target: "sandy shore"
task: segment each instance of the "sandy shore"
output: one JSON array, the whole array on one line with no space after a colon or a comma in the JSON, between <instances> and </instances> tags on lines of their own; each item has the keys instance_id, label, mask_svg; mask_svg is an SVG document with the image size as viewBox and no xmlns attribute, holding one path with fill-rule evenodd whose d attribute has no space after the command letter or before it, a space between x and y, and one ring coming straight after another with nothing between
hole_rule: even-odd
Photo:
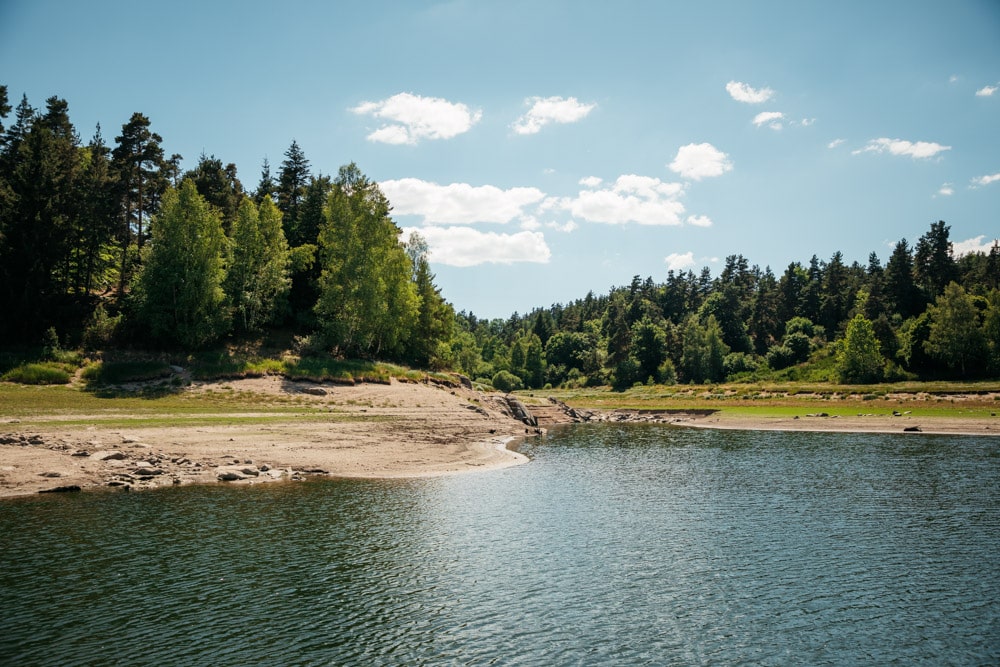
<instances>
[{"instance_id":1,"label":"sandy shore","mask_svg":"<svg viewBox=\"0 0 1000 667\"><path fill-rule=\"evenodd\" d=\"M262 411L249 416L245 411L208 415L178 415L176 420L136 421L136 427L126 427L129 415L72 415L72 427L66 415L0 421L0 498L48 491L96 488L142 489L179 484L227 482L241 484L300 480L312 475L361 478L423 477L506 467L525 462L526 457L507 447L519 438L537 432L516 420L502 396L465 389L398 382L352 386L317 385L269 377L190 386L184 392L249 392ZM528 403L543 428L572 421L653 422L703 428L769 430L902 433L911 429L926 433L1000 437L1000 418L981 419L881 414L831 417L821 413L790 417L728 415L725 410L700 414L669 411L574 411L559 402L536 399ZM304 410L290 414L283 400L292 397ZM285 410L267 411L271 406L283 405Z\"/></svg>"},{"instance_id":2,"label":"sandy shore","mask_svg":"<svg viewBox=\"0 0 1000 667\"><path fill-rule=\"evenodd\" d=\"M0 497L34 494L44 490L104 487L139 488L222 481L248 484L305 478L310 475L381 478L430 476L511 466L528 460L506 446L526 432L525 426L507 413L500 398L466 389L394 382L389 385L367 384L350 387L289 382L276 377L191 386L186 391L226 391L259 393L264 406L268 395L292 394L311 409L299 414L261 412L261 421L248 420L246 413L232 414L232 424L226 424L226 415L211 415L214 421L226 425L193 426L180 417L176 425L121 427L121 415L113 428L100 425L108 415L73 416L74 424L89 422L86 426L61 427L60 418L32 419L28 428L15 419L0 424Z\"/></svg>"}]
</instances>

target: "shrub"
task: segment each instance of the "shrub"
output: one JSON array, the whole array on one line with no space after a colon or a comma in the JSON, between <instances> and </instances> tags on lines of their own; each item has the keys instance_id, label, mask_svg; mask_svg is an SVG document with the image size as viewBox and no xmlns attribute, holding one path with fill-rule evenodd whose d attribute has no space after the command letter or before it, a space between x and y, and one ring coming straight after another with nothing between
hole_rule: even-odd
<instances>
[{"instance_id":1,"label":"shrub","mask_svg":"<svg viewBox=\"0 0 1000 667\"><path fill-rule=\"evenodd\" d=\"M492 384L495 389L502 392L509 392L522 389L523 385L522 379L508 371L502 370L495 374L492 379Z\"/></svg>"},{"instance_id":2,"label":"shrub","mask_svg":"<svg viewBox=\"0 0 1000 667\"><path fill-rule=\"evenodd\" d=\"M85 327L83 334L83 344L86 350L96 350L106 347L112 343L122 319L121 315L113 317L109 316L103 304L98 304Z\"/></svg>"},{"instance_id":3,"label":"shrub","mask_svg":"<svg viewBox=\"0 0 1000 667\"><path fill-rule=\"evenodd\" d=\"M23 364L11 370L2 376L2 380L23 384L36 385L68 384L70 380L70 373L61 365L49 362Z\"/></svg>"}]
</instances>

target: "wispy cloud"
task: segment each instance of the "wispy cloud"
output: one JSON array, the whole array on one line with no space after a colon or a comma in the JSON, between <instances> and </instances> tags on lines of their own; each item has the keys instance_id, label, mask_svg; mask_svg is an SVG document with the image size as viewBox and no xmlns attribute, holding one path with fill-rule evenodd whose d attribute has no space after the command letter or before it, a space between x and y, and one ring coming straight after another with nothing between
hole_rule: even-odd
<instances>
[{"instance_id":1,"label":"wispy cloud","mask_svg":"<svg viewBox=\"0 0 1000 667\"><path fill-rule=\"evenodd\" d=\"M882 153L887 152L893 155L902 156L908 156L914 159L926 159L936 156L940 153L951 149L951 147L932 142L913 142L897 139L879 138L869 141L865 148L852 151L855 155L866 152Z\"/></svg>"},{"instance_id":2,"label":"wispy cloud","mask_svg":"<svg viewBox=\"0 0 1000 667\"><path fill-rule=\"evenodd\" d=\"M697 216L689 216L686 221L689 225L700 227L709 227L713 224L712 220L708 217L703 215Z\"/></svg>"},{"instance_id":3,"label":"wispy cloud","mask_svg":"<svg viewBox=\"0 0 1000 667\"><path fill-rule=\"evenodd\" d=\"M744 103L753 104L757 104L765 102L773 96L774 91L767 87L756 89L745 83L735 81L731 81L726 84L726 90L734 100Z\"/></svg>"},{"instance_id":4,"label":"wispy cloud","mask_svg":"<svg viewBox=\"0 0 1000 667\"><path fill-rule=\"evenodd\" d=\"M954 189L951 183L946 183L942 185L937 194L941 196L950 196L954 194Z\"/></svg>"},{"instance_id":5,"label":"wispy cloud","mask_svg":"<svg viewBox=\"0 0 1000 667\"><path fill-rule=\"evenodd\" d=\"M538 203L545 197L545 193L533 187L517 187L504 190L491 185L478 186L462 183L443 185L414 178L383 181L379 185L392 204L396 215L420 215L425 223L438 224L506 223L525 215L525 207Z\"/></svg>"},{"instance_id":6,"label":"wispy cloud","mask_svg":"<svg viewBox=\"0 0 1000 667\"><path fill-rule=\"evenodd\" d=\"M780 130L783 126L781 122L785 115L781 112L771 111L773 112L763 112L759 113L754 117L753 122L755 126L759 127L767 123L771 129Z\"/></svg>"},{"instance_id":7,"label":"wispy cloud","mask_svg":"<svg viewBox=\"0 0 1000 667\"><path fill-rule=\"evenodd\" d=\"M837 138L829 143L827 146L830 150L838 147L846 142L846 140L842 138Z\"/></svg>"},{"instance_id":8,"label":"wispy cloud","mask_svg":"<svg viewBox=\"0 0 1000 667\"><path fill-rule=\"evenodd\" d=\"M696 144L692 143L679 148L675 158L668 166L672 171L692 180L701 180L702 178L719 176L733 169L733 164L727 154L719 150L709 143Z\"/></svg>"},{"instance_id":9,"label":"wispy cloud","mask_svg":"<svg viewBox=\"0 0 1000 667\"><path fill-rule=\"evenodd\" d=\"M991 97L996 93L999 88L995 86L988 85L976 91L975 95L981 97Z\"/></svg>"},{"instance_id":10,"label":"wispy cloud","mask_svg":"<svg viewBox=\"0 0 1000 667\"><path fill-rule=\"evenodd\" d=\"M535 97L526 99L525 104L530 104L531 108L512 125L514 132L520 135L526 135L538 133L544 126L553 123L571 123L576 122L584 118L596 107L596 103L581 103L574 97L565 98L559 97Z\"/></svg>"},{"instance_id":11,"label":"wispy cloud","mask_svg":"<svg viewBox=\"0 0 1000 667\"><path fill-rule=\"evenodd\" d=\"M985 186L995 182L1000 181L1000 172L994 174L986 175L975 178L971 181L973 187Z\"/></svg>"},{"instance_id":12,"label":"wispy cloud","mask_svg":"<svg viewBox=\"0 0 1000 667\"><path fill-rule=\"evenodd\" d=\"M448 139L466 132L482 118L482 111L472 110L465 104L452 102L440 98L424 97L407 93L400 93L384 100L375 102L366 101L351 109L354 114L371 116L391 122L368 134L369 141L391 144L415 144L424 139Z\"/></svg>"},{"instance_id":13,"label":"wispy cloud","mask_svg":"<svg viewBox=\"0 0 1000 667\"><path fill-rule=\"evenodd\" d=\"M681 271L692 267L695 265L695 261L693 257L693 252L689 251L685 253L671 253L664 260L667 266L668 270Z\"/></svg>"},{"instance_id":14,"label":"wispy cloud","mask_svg":"<svg viewBox=\"0 0 1000 667\"><path fill-rule=\"evenodd\" d=\"M405 239L411 232L416 231L427 241L429 249L428 261L455 267L470 267L483 264L548 263L551 257L551 252L542 233L535 231L522 231L511 234L481 231L470 227L460 226L443 227L430 226L418 228L405 228L401 231Z\"/></svg>"}]
</instances>

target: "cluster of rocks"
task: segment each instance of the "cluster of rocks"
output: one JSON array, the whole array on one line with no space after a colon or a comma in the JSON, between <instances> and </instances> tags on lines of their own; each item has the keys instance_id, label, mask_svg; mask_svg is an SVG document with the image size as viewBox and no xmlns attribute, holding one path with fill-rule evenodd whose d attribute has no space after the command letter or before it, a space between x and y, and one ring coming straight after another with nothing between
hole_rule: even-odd
<instances>
[{"instance_id":1,"label":"cluster of rocks","mask_svg":"<svg viewBox=\"0 0 1000 667\"><path fill-rule=\"evenodd\" d=\"M12 433L0 435L0 445L31 447L43 447L50 450L66 452L70 456L81 460L80 467L90 471L88 486L93 485L95 476L99 485L126 490L152 488L189 483L201 483L214 481L241 482L289 480L300 481L311 475L328 474L326 470L316 469L300 470L273 467L265 463L256 464L251 460L240 460L230 455L222 455L219 461L195 461L183 456L176 456L153 450L151 446L123 437L121 449L107 449L97 442L74 442L55 437L47 438L39 434ZM55 470L48 470L37 474L45 479L76 478L77 474ZM43 489L40 493L80 491L82 485L74 483Z\"/></svg>"}]
</instances>

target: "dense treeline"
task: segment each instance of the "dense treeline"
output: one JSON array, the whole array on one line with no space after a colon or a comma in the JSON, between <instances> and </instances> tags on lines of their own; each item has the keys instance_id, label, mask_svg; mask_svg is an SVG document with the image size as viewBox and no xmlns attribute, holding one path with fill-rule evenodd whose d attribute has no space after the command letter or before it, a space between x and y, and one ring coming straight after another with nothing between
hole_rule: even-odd
<instances>
[{"instance_id":1,"label":"dense treeline","mask_svg":"<svg viewBox=\"0 0 1000 667\"><path fill-rule=\"evenodd\" d=\"M954 257L947 224L936 221L912 249L905 238L896 244L885 266L873 252L867 265L845 263L840 251L824 262L813 256L807 265L793 261L779 277L768 268L752 267L743 255L728 256L720 276L713 278L707 268L698 273L669 271L663 284L636 276L629 286L612 288L607 296L588 294L585 298L501 320L483 321L463 311L452 345L456 365L472 375L490 378L497 386L538 388L550 384L610 384L623 389L638 383L701 383L728 380L778 378L865 383L906 379L996 377L1000 372L1000 252L996 242L989 252Z\"/></svg>"},{"instance_id":2,"label":"dense treeline","mask_svg":"<svg viewBox=\"0 0 1000 667\"><path fill-rule=\"evenodd\" d=\"M179 154L168 157L145 115L134 113L109 148L99 129L85 145L70 121L67 102L53 96L39 112L24 97L14 111L8 102L6 86L0 88L0 297L0 345L32 345L55 327L64 339L93 347L154 345L170 349L193 350L227 341L256 340L276 330L294 335L301 351L325 351L340 356L401 360L420 366L441 365L439 347L447 348L455 317L432 280L425 243L417 234L402 244L385 195L353 164L342 167L336 176L313 175L302 149L293 141L275 179L266 160L257 189L248 192L238 178L236 166L203 154L194 168L182 173Z\"/></svg>"},{"instance_id":3,"label":"dense treeline","mask_svg":"<svg viewBox=\"0 0 1000 667\"><path fill-rule=\"evenodd\" d=\"M669 271L664 282L635 277L629 286L504 319L480 320L470 313L455 314L432 281L425 242L417 235L402 243L386 196L352 163L333 176L312 173L303 150L293 141L275 175L265 159L258 186L250 191L239 180L236 166L203 154L193 169L181 172L181 155L168 157L145 115L134 113L109 146L98 129L85 145L70 122L66 101L53 97L38 111L24 98L14 110L0 88L0 345L33 345L54 328L67 341L92 347L153 345L182 351L282 335L302 353L399 360L419 367L452 368L501 389L585 384L692 383L771 378L873 382L912 378L975 378L1000 376L1000 247L955 258L947 224L935 221L913 246L900 239L885 264L872 252L866 265L846 264L840 251L825 261L791 262L779 276L736 255L728 257L720 274Z\"/></svg>"}]
</instances>

